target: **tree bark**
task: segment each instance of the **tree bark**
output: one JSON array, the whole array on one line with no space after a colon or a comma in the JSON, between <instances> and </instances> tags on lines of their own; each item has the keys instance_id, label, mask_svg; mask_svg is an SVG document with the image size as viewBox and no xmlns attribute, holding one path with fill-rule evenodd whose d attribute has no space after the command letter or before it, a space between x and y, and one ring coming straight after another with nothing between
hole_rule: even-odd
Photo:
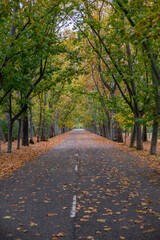
<instances>
[{"instance_id":1,"label":"tree bark","mask_svg":"<svg viewBox=\"0 0 160 240\"><path fill-rule=\"evenodd\" d=\"M156 110L153 115L154 119L153 124L152 137L150 149L150 154L156 154L157 143L158 139L158 128L159 126L158 119L160 119L160 98L159 87L156 81L156 79L154 73L152 73L152 80L155 87L155 102Z\"/></svg>"},{"instance_id":2,"label":"tree bark","mask_svg":"<svg viewBox=\"0 0 160 240\"><path fill-rule=\"evenodd\" d=\"M9 99L9 119L8 134L8 142L7 153L11 153L12 149L12 142L13 128L13 124L14 122L12 118L12 96L10 92Z\"/></svg>"},{"instance_id":3,"label":"tree bark","mask_svg":"<svg viewBox=\"0 0 160 240\"><path fill-rule=\"evenodd\" d=\"M102 124L99 124L99 135L102 136L103 136L103 133Z\"/></svg>"},{"instance_id":4,"label":"tree bark","mask_svg":"<svg viewBox=\"0 0 160 240\"><path fill-rule=\"evenodd\" d=\"M118 126L117 127L117 141L123 143L123 137L121 128ZM117 122L117 124L118 124L118 123Z\"/></svg>"},{"instance_id":5,"label":"tree bark","mask_svg":"<svg viewBox=\"0 0 160 240\"><path fill-rule=\"evenodd\" d=\"M108 119L107 124L108 138L111 139L111 121L112 120Z\"/></svg>"},{"instance_id":6,"label":"tree bark","mask_svg":"<svg viewBox=\"0 0 160 240\"><path fill-rule=\"evenodd\" d=\"M156 153L157 144L158 136L158 129L159 125L157 120L154 120L153 123L152 137L150 150L150 154L155 155Z\"/></svg>"},{"instance_id":7,"label":"tree bark","mask_svg":"<svg viewBox=\"0 0 160 240\"><path fill-rule=\"evenodd\" d=\"M136 149L139 150L143 150L142 137L141 128L141 124L137 122L135 123L136 125Z\"/></svg>"},{"instance_id":8,"label":"tree bark","mask_svg":"<svg viewBox=\"0 0 160 240\"><path fill-rule=\"evenodd\" d=\"M54 135L54 127L52 123L49 128L49 134L48 132L49 138L52 138Z\"/></svg>"},{"instance_id":9,"label":"tree bark","mask_svg":"<svg viewBox=\"0 0 160 240\"><path fill-rule=\"evenodd\" d=\"M57 109L54 113L54 130L55 136L56 136L60 134L60 130L58 124L59 114Z\"/></svg>"},{"instance_id":10,"label":"tree bark","mask_svg":"<svg viewBox=\"0 0 160 240\"><path fill-rule=\"evenodd\" d=\"M53 107L50 101L47 103L49 104L49 108L52 113L52 117L51 118L52 122L49 127L48 130L48 134L49 138L52 138L53 137L55 133L54 132L54 127L53 114ZM52 96L52 91L51 94Z\"/></svg>"},{"instance_id":11,"label":"tree bark","mask_svg":"<svg viewBox=\"0 0 160 240\"><path fill-rule=\"evenodd\" d=\"M13 127L13 123L10 119L9 123L8 132L8 142L7 153L11 153L12 149L12 137Z\"/></svg>"},{"instance_id":12,"label":"tree bark","mask_svg":"<svg viewBox=\"0 0 160 240\"><path fill-rule=\"evenodd\" d=\"M103 129L103 137L106 137L106 129L105 124L102 125Z\"/></svg>"},{"instance_id":13,"label":"tree bark","mask_svg":"<svg viewBox=\"0 0 160 240\"><path fill-rule=\"evenodd\" d=\"M126 144L127 140L126 142L127 138L127 131L125 127L125 146Z\"/></svg>"},{"instance_id":14,"label":"tree bark","mask_svg":"<svg viewBox=\"0 0 160 240\"><path fill-rule=\"evenodd\" d=\"M33 120L32 107L30 107L30 143L33 144L34 144L34 140L33 139L34 135L33 128Z\"/></svg>"},{"instance_id":15,"label":"tree bark","mask_svg":"<svg viewBox=\"0 0 160 240\"><path fill-rule=\"evenodd\" d=\"M0 126L0 154L1 152L1 147L2 135L2 131Z\"/></svg>"},{"instance_id":16,"label":"tree bark","mask_svg":"<svg viewBox=\"0 0 160 240\"><path fill-rule=\"evenodd\" d=\"M42 130L41 137L41 141L45 141L46 139L46 129L45 131L46 125L46 93L44 93L44 104L43 108L44 106L43 111L43 117Z\"/></svg>"},{"instance_id":17,"label":"tree bark","mask_svg":"<svg viewBox=\"0 0 160 240\"><path fill-rule=\"evenodd\" d=\"M21 119L19 119L18 122L18 128L17 141L17 149L20 149L20 145L21 131Z\"/></svg>"},{"instance_id":18,"label":"tree bark","mask_svg":"<svg viewBox=\"0 0 160 240\"><path fill-rule=\"evenodd\" d=\"M114 120L112 120L112 139L113 141L117 141L117 128Z\"/></svg>"},{"instance_id":19,"label":"tree bark","mask_svg":"<svg viewBox=\"0 0 160 240\"><path fill-rule=\"evenodd\" d=\"M62 134L65 133L65 125L64 127L63 125L61 130Z\"/></svg>"},{"instance_id":20,"label":"tree bark","mask_svg":"<svg viewBox=\"0 0 160 240\"><path fill-rule=\"evenodd\" d=\"M143 142L146 142L147 140L147 127L145 126L143 126L142 138Z\"/></svg>"},{"instance_id":21,"label":"tree bark","mask_svg":"<svg viewBox=\"0 0 160 240\"><path fill-rule=\"evenodd\" d=\"M42 101L40 97L39 100L40 105L39 108L40 106L39 118L39 122L37 132L37 142L41 141L40 140L41 124L42 124Z\"/></svg>"},{"instance_id":22,"label":"tree bark","mask_svg":"<svg viewBox=\"0 0 160 240\"><path fill-rule=\"evenodd\" d=\"M22 145L25 146L29 146L28 133L28 116L26 115L23 119L23 130Z\"/></svg>"},{"instance_id":23,"label":"tree bark","mask_svg":"<svg viewBox=\"0 0 160 240\"><path fill-rule=\"evenodd\" d=\"M130 147L134 147L136 136L136 128L134 123L134 126L132 128L131 134Z\"/></svg>"}]
</instances>

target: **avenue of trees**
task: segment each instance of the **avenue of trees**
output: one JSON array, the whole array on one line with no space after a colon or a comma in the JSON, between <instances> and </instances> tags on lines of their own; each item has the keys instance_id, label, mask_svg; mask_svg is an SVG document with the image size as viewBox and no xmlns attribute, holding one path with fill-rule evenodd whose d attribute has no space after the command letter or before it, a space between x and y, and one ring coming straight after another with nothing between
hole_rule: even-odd
<instances>
[{"instance_id":1,"label":"avenue of trees","mask_svg":"<svg viewBox=\"0 0 160 240\"><path fill-rule=\"evenodd\" d=\"M17 139L17 149L21 144L26 146L33 143L36 135L38 141L44 141L48 138L65 132L74 127L85 127L98 134L119 142L123 142L123 132L131 133L130 148L135 146L139 150L143 150L143 142L147 140L147 128L152 132L150 154L156 154L160 116L160 66L159 62L160 36L160 8L157 0L105 0L99 1L89 0L73 1L59 0L17 0L13 1L8 0L0 2L0 121L0 139L8 142L8 153L12 151L12 141Z\"/></svg>"}]
</instances>

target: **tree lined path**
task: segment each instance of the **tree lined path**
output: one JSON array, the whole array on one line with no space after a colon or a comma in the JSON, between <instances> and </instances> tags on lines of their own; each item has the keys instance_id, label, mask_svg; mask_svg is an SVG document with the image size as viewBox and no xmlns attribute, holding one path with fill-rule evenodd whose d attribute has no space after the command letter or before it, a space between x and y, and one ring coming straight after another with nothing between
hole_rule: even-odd
<instances>
[{"instance_id":1,"label":"tree lined path","mask_svg":"<svg viewBox=\"0 0 160 240\"><path fill-rule=\"evenodd\" d=\"M106 143L100 144L94 141L90 133L84 130L73 130L67 139L46 153L27 163L7 179L3 179L0 183L1 187L0 193L1 197L0 202L0 239L7 240L19 240L38 239L42 240L61 239L71 240L84 239L100 240L111 239L133 239L139 240L152 239L156 240L160 239L159 220L160 216L158 213L160 201L159 196L159 185L155 171L141 164L141 160L130 154L116 148Z\"/></svg>"}]
</instances>

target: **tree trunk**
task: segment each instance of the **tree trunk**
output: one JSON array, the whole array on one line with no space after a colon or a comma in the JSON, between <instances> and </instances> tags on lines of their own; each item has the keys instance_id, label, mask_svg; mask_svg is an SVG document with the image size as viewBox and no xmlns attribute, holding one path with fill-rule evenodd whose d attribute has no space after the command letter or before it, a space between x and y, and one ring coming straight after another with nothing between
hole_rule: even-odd
<instances>
[{"instance_id":1,"label":"tree trunk","mask_svg":"<svg viewBox=\"0 0 160 240\"><path fill-rule=\"evenodd\" d=\"M7 153L11 153L12 149L12 142L13 128L12 113L12 96L10 93L9 98L9 119L8 134L8 142Z\"/></svg>"},{"instance_id":2,"label":"tree trunk","mask_svg":"<svg viewBox=\"0 0 160 240\"><path fill-rule=\"evenodd\" d=\"M132 128L131 134L130 147L134 147L136 136L136 127L134 123L134 126Z\"/></svg>"},{"instance_id":3,"label":"tree trunk","mask_svg":"<svg viewBox=\"0 0 160 240\"><path fill-rule=\"evenodd\" d=\"M21 119L19 119L18 122L18 128L17 141L17 149L20 149L20 145L21 131Z\"/></svg>"},{"instance_id":4,"label":"tree trunk","mask_svg":"<svg viewBox=\"0 0 160 240\"><path fill-rule=\"evenodd\" d=\"M125 127L125 146L126 144L127 140L126 142L127 136L127 131Z\"/></svg>"},{"instance_id":5,"label":"tree trunk","mask_svg":"<svg viewBox=\"0 0 160 240\"><path fill-rule=\"evenodd\" d=\"M141 125L140 123L136 122L136 149L139 150L143 150L142 138Z\"/></svg>"},{"instance_id":6,"label":"tree trunk","mask_svg":"<svg viewBox=\"0 0 160 240\"><path fill-rule=\"evenodd\" d=\"M48 102L48 103L50 111L52 114L51 120L52 122L49 127L48 130L48 134L49 138L51 138L55 135L54 130L54 126L53 113L53 104L52 106L51 101ZM50 91L51 97L52 95L52 91Z\"/></svg>"},{"instance_id":7,"label":"tree trunk","mask_svg":"<svg viewBox=\"0 0 160 240\"><path fill-rule=\"evenodd\" d=\"M30 107L30 143L33 144L34 144L34 140L33 139L34 135L33 130L33 118L32 111L32 107Z\"/></svg>"},{"instance_id":8,"label":"tree trunk","mask_svg":"<svg viewBox=\"0 0 160 240\"><path fill-rule=\"evenodd\" d=\"M11 121L9 121L8 134L8 142L7 153L11 153L12 149L12 138L13 126L13 122Z\"/></svg>"},{"instance_id":9,"label":"tree trunk","mask_svg":"<svg viewBox=\"0 0 160 240\"><path fill-rule=\"evenodd\" d=\"M2 131L0 126L0 154L1 152L1 147L2 135Z\"/></svg>"},{"instance_id":10,"label":"tree trunk","mask_svg":"<svg viewBox=\"0 0 160 240\"><path fill-rule=\"evenodd\" d=\"M102 124L99 124L99 130L100 134L98 135L103 136L103 133Z\"/></svg>"},{"instance_id":11,"label":"tree trunk","mask_svg":"<svg viewBox=\"0 0 160 240\"><path fill-rule=\"evenodd\" d=\"M109 138L109 134L108 125L105 126L106 138Z\"/></svg>"},{"instance_id":12,"label":"tree trunk","mask_svg":"<svg viewBox=\"0 0 160 240\"><path fill-rule=\"evenodd\" d=\"M121 128L118 126L117 129L117 141L123 143L123 137ZM117 124L118 124L118 123L117 122Z\"/></svg>"},{"instance_id":13,"label":"tree trunk","mask_svg":"<svg viewBox=\"0 0 160 240\"><path fill-rule=\"evenodd\" d=\"M106 129L104 124L102 125L103 129L103 137L106 137Z\"/></svg>"},{"instance_id":14,"label":"tree trunk","mask_svg":"<svg viewBox=\"0 0 160 240\"><path fill-rule=\"evenodd\" d=\"M49 133L48 131L49 138L52 138L54 135L54 127L52 123L49 127Z\"/></svg>"},{"instance_id":15,"label":"tree trunk","mask_svg":"<svg viewBox=\"0 0 160 240\"><path fill-rule=\"evenodd\" d=\"M28 116L26 115L23 119L23 130L22 145L25 146L29 146L28 133Z\"/></svg>"},{"instance_id":16,"label":"tree trunk","mask_svg":"<svg viewBox=\"0 0 160 240\"><path fill-rule=\"evenodd\" d=\"M62 134L65 133L65 126L63 125L61 129L61 132Z\"/></svg>"},{"instance_id":17,"label":"tree trunk","mask_svg":"<svg viewBox=\"0 0 160 240\"><path fill-rule=\"evenodd\" d=\"M41 141L40 140L41 124L42 122L42 103L40 98L39 102L40 100L40 107L39 118L39 122L37 132L37 142Z\"/></svg>"},{"instance_id":18,"label":"tree trunk","mask_svg":"<svg viewBox=\"0 0 160 240\"><path fill-rule=\"evenodd\" d=\"M112 121L112 139L113 141L117 141L117 128L115 124L115 121Z\"/></svg>"},{"instance_id":19,"label":"tree trunk","mask_svg":"<svg viewBox=\"0 0 160 240\"><path fill-rule=\"evenodd\" d=\"M110 119L108 119L107 123L108 135L109 140L111 137L111 123Z\"/></svg>"},{"instance_id":20,"label":"tree trunk","mask_svg":"<svg viewBox=\"0 0 160 240\"><path fill-rule=\"evenodd\" d=\"M46 124L46 93L44 93L44 102L43 117L42 130L41 137L41 141L45 141L46 139L46 130L45 132Z\"/></svg>"},{"instance_id":21,"label":"tree trunk","mask_svg":"<svg viewBox=\"0 0 160 240\"><path fill-rule=\"evenodd\" d=\"M147 140L147 127L145 126L143 126L142 138L143 142L146 142Z\"/></svg>"},{"instance_id":22,"label":"tree trunk","mask_svg":"<svg viewBox=\"0 0 160 240\"><path fill-rule=\"evenodd\" d=\"M155 155L156 154L156 150L158 137L158 129L159 125L157 120L154 120L153 124L152 137L150 150L150 154Z\"/></svg>"},{"instance_id":23,"label":"tree trunk","mask_svg":"<svg viewBox=\"0 0 160 240\"><path fill-rule=\"evenodd\" d=\"M152 80L155 87L155 104L156 110L153 115L154 119L153 123L152 136L150 151L150 154L156 154L157 143L158 139L158 129L159 125L158 120L155 119L160 119L160 96L158 82L156 80L155 75L156 74L152 73Z\"/></svg>"},{"instance_id":24,"label":"tree trunk","mask_svg":"<svg viewBox=\"0 0 160 240\"><path fill-rule=\"evenodd\" d=\"M58 108L54 113L54 130L55 136L59 135L61 130L60 129L58 125L58 121L59 117Z\"/></svg>"}]
</instances>

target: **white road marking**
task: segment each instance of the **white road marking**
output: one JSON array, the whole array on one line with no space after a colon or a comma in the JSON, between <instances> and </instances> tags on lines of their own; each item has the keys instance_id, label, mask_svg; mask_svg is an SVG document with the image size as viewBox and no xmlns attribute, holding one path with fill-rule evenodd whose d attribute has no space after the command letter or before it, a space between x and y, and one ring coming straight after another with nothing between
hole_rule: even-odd
<instances>
[{"instance_id":1,"label":"white road marking","mask_svg":"<svg viewBox=\"0 0 160 240\"><path fill-rule=\"evenodd\" d=\"M75 166L75 171L78 171L78 165Z\"/></svg>"},{"instance_id":2,"label":"white road marking","mask_svg":"<svg viewBox=\"0 0 160 240\"><path fill-rule=\"evenodd\" d=\"M74 218L76 214L76 195L74 195L73 198L72 206L70 214L71 219L72 218Z\"/></svg>"}]
</instances>

